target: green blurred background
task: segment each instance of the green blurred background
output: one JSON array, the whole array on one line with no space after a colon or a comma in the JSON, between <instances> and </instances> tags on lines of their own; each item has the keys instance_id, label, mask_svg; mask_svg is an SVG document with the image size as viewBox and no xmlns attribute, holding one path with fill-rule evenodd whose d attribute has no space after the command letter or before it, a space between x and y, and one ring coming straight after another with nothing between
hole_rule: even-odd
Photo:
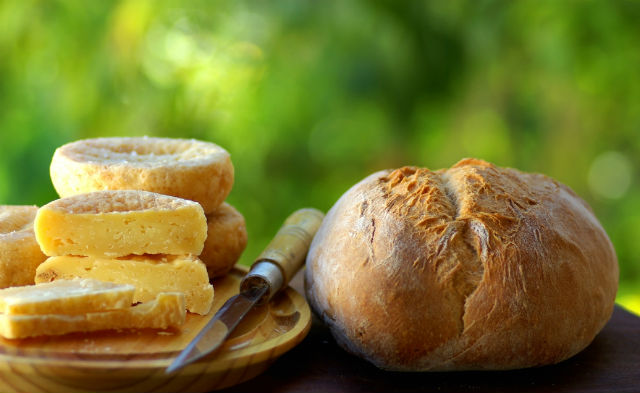
<instances>
[{"instance_id":1,"label":"green blurred background","mask_svg":"<svg viewBox=\"0 0 640 393\"><path fill-rule=\"evenodd\" d=\"M287 214L299 207L312 206L326 210L352 185L374 171L406 165L425 166L434 169L452 165L462 157L472 156L528 171L543 172L567 184L591 204L615 245L621 267L619 302L640 313L640 12L640 3L627 1L465 1L357 1L353 0L197 1L60 1L0 0L0 204L43 204L57 197L49 179L48 168L54 148L78 138L147 135L203 139L217 143L231 152L237 179L229 199L246 217L250 242L240 263L247 264L261 251Z\"/></svg>"}]
</instances>

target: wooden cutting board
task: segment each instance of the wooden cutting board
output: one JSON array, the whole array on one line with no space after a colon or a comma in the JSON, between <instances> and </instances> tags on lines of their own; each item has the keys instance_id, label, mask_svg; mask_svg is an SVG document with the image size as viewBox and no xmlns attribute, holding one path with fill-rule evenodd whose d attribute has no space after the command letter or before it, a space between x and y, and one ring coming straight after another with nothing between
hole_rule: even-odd
<instances>
[{"instance_id":1,"label":"wooden cutting board","mask_svg":"<svg viewBox=\"0 0 640 393\"><path fill-rule=\"evenodd\" d=\"M228 275L213 282L215 294L212 310L206 317L188 313L186 323L178 330L136 330L75 334L17 340L0 339L0 392L85 392L89 391L112 392L204 392L231 386L249 379L261 373L277 358L300 342L309 331L311 319L310 309L303 297L290 287L276 295L269 304L259 307L246 316L232 335L217 352L170 375L163 371L209 320L228 298L237 293L240 280L246 273L245 269L235 268Z\"/></svg>"}]
</instances>

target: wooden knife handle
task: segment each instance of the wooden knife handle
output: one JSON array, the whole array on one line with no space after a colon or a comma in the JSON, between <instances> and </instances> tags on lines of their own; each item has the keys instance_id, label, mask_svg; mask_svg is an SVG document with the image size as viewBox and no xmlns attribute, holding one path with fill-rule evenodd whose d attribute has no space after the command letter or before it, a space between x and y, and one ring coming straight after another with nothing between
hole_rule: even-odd
<instances>
[{"instance_id":1,"label":"wooden knife handle","mask_svg":"<svg viewBox=\"0 0 640 393\"><path fill-rule=\"evenodd\" d=\"M289 216L272 240L256 260L254 265L260 262L267 261L272 263L278 266L283 276L283 287L287 285L289 281L303 265L311 242L321 223L324 217L323 213L316 209L310 208L305 208L296 211ZM276 291L281 288L275 288L274 291Z\"/></svg>"}]
</instances>

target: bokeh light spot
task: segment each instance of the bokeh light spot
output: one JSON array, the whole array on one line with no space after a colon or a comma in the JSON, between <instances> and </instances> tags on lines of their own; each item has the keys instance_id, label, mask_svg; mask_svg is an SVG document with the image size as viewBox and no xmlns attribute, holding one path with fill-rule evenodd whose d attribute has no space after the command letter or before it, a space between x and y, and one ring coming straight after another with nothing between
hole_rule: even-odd
<instances>
[{"instance_id":1,"label":"bokeh light spot","mask_svg":"<svg viewBox=\"0 0 640 393\"><path fill-rule=\"evenodd\" d=\"M616 151L609 151L601 154L595 158L591 165L588 175L588 184L590 189L593 194L599 197L611 199L619 199L626 193L631 183L632 171L631 163L627 157L621 153Z\"/></svg>"}]
</instances>

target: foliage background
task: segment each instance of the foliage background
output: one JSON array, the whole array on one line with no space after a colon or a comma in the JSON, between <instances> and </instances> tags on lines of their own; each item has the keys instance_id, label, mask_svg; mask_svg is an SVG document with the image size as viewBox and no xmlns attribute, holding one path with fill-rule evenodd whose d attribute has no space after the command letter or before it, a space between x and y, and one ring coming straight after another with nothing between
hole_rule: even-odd
<instances>
[{"instance_id":1,"label":"foliage background","mask_svg":"<svg viewBox=\"0 0 640 393\"><path fill-rule=\"evenodd\" d=\"M448 1L444 2L373 0L174 1L168 0L75 1L1 0L0 5L0 204L43 204L57 197L49 181L48 168L54 148L76 139L101 136L148 135L204 139L220 144L232 154L237 180L229 199L247 218L250 243L240 263L249 264L268 241L287 214L299 207L314 206L326 211L345 190L375 170L409 165L438 168L452 165L462 157L473 156L527 171L543 172L567 184L591 204L615 245L621 268L620 303L640 311L640 49L640 3L624 1Z\"/></svg>"}]
</instances>

